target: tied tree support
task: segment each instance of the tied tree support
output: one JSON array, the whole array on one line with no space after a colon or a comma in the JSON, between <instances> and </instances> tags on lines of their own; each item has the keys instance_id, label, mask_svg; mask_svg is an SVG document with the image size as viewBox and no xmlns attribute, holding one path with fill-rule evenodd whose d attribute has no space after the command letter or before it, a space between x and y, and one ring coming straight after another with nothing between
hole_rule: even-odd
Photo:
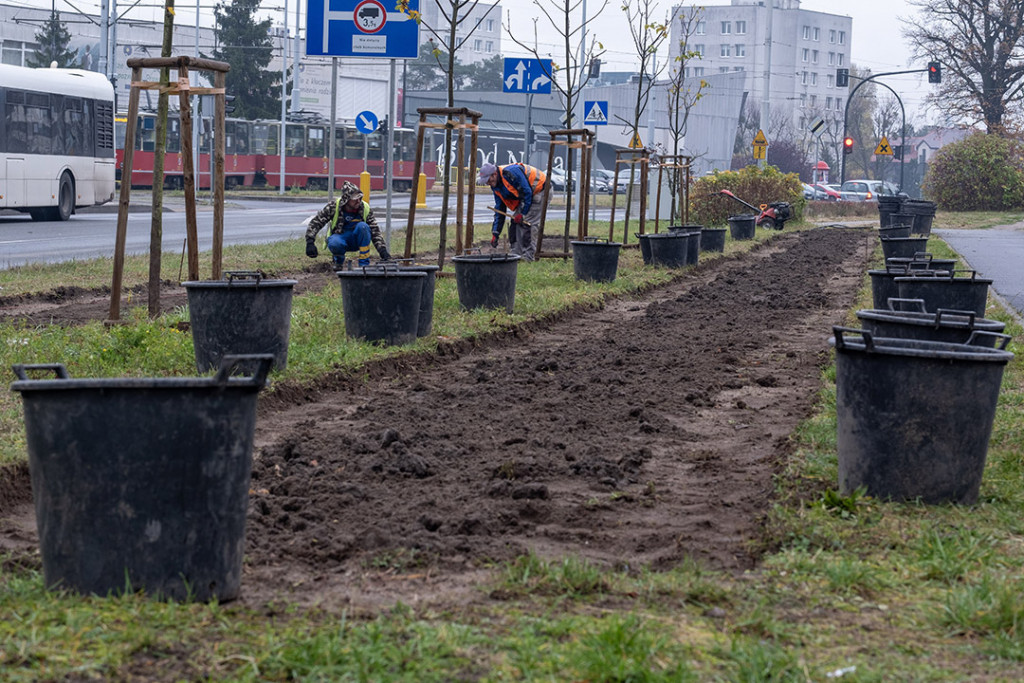
<instances>
[{"instance_id":1,"label":"tied tree support","mask_svg":"<svg viewBox=\"0 0 1024 683\"><path fill-rule=\"evenodd\" d=\"M116 233L109 322L120 321L120 298L123 281L127 221L131 187L133 156L141 90L156 90L166 95L178 94L181 110L181 140L192 140L192 130L189 97L193 95L213 95L215 99L214 134L214 197L212 251L212 279L220 279L223 247L225 129L225 84L230 65L222 62L188 56L130 59L126 63L132 70ZM194 175L194 163L190 147L182 145L183 176L185 181L186 225L188 256L188 279L199 280L199 268ZM178 69L178 79L172 82L142 80L142 71L146 69ZM194 87L189 84L189 67L196 69L213 72L214 87ZM151 264L163 246L151 238L150 249ZM151 290L149 313L154 317L159 313L158 304L154 309L154 295ZM159 301L159 291L156 291L155 302Z\"/></svg>"},{"instance_id":2,"label":"tied tree support","mask_svg":"<svg viewBox=\"0 0 1024 683\"><path fill-rule=\"evenodd\" d=\"M542 207L536 254L537 258L566 258L570 257L569 221L566 220L563 237L563 251L557 252L543 253L542 248L548 201L551 189L550 180L556 147L563 145L570 149L581 149L579 184L583 190L580 194L582 200L577 212L577 240L583 240L588 234L588 213L590 197L589 187L590 187L593 149L595 144L596 134L588 129L563 129L549 131L551 139L550 144L545 188L542 199ZM570 189L567 193L571 200L573 194Z\"/></svg>"}]
</instances>

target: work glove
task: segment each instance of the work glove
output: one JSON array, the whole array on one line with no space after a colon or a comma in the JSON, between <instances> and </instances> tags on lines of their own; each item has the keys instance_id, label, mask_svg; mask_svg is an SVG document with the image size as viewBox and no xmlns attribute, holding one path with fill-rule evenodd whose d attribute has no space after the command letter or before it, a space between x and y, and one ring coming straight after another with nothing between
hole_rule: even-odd
<instances>
[{"instance_id":1,"label":"work glove","mask_svg":"<svg viewBox=\"0 0 1024 683\"><path fill-rule=\"evenodd\" d=\"M496 248L498 246L499 242L499 235L496 233L492 233L492 237L490 241L490 245L492 248Z\"/></svg>"},{"instance_id":2,"label":"work glove","mask_svg":"<svg viewBox=\"0 0 1024 683\"><path fill-rule=\"evenodd\" d=\"M517 224L522 223L523 219L523 217L521 213L517 212L512 218L512 221Z\"/></svg>"},{"instance_id":3,"label":"work glove","mask_svg":"<svg viewBox=\"0 0 1024 683\"><path fill-rule=\"evenodd\" d=\"M391 261L391 255L386 247L383 247L379 250L378 250L381 261Z\"/></svg>"},{"instance_id":4,"label":"work glove","mask_svg":"<svg viewBox=\"0 0 1024 683\"><path fill-rule=\"evenodd\" d=\"M314 240L311 239L306 241L306 255L311 258L316 258L318 255L318 250L315 244Z\"/></svg>"}]
</instances>

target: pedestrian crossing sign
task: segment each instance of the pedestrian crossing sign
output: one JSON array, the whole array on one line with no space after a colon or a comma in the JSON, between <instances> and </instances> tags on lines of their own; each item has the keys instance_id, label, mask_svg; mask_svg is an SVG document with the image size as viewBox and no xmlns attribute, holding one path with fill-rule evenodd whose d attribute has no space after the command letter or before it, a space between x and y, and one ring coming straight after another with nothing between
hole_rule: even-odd
<instances>
[{"instance_id":1,"label":"pedestrian crossing sign","mask_svg":"<svg viewBox=\"0 0 1024 683\"><path fill-rule=\"evenodd\" d=\"M584 125L608 125L608 101L584 101Z\"/></svg>"},{"instance_id":2,"label":"pedestrian crossing sign","mask_svg":"<svg viewBox=\"0 0 1024 683\"><path fill-rule=\"evenodd\" d=\"M643 148L643 144L638 133L635 131L629 144L629 148L634 149L638 149Z\"/></svg>"}]
</instances>

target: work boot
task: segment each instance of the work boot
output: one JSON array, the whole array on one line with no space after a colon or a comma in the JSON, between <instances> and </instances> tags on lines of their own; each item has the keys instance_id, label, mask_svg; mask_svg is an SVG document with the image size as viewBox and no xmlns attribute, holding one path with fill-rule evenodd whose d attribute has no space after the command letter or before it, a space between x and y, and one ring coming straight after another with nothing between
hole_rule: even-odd
<instances>
[{"instance_id":1,"label":"work boot","mask_svg":"<svg viewBox=\"0 0 1024 683\"><path fill-rule=\"evenodd\" d=\"M345 262L345 256L334 255L333 260L334 266L336 270L343 270Z\"/></svg>"}]
</instances>

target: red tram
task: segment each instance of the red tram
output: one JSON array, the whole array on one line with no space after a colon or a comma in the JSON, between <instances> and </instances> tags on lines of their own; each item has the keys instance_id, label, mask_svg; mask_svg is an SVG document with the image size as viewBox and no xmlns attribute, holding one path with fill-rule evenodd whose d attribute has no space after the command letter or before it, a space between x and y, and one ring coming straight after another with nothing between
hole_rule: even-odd
<instances>
[{"instance_id":1,"label":"red tram","mask_svg":"<svg viewBox=\"0 0 1024 683\"><path fill-rule=\"evenodd\" d=\"M280 121L262 120L251 121L229 118L225 122L225 187L279 187L281 180ZM328 189L328 140L330 125L323 122L289 122L286 127L284 184L286 188ZM347 180L358 185L361 171L369 171L372 191L384 190L384 158L385 136L379 133L367 135L357 131L354 126L335 124L335 189ZM133 188L151 188L154 161L156 112L143 112L138 115L131 182ZM393 132L395 146L391 185L395 191L409 191L417 181L412 177L415 155L416 131L398 127ZM166 148L164 162L164 187L170 189L181 189L184 185L181 154L180 121L172 111L168 116ZM197 189L209 189L212 165L212 136L210 119L204 117L200 131L200 154L195 163ZM127 116L119 115L115 121L117 180L121 178ZM425 174L428 190L436 178L436 163L423 161L421 171Z\"/></svg>"}]
</instances>

